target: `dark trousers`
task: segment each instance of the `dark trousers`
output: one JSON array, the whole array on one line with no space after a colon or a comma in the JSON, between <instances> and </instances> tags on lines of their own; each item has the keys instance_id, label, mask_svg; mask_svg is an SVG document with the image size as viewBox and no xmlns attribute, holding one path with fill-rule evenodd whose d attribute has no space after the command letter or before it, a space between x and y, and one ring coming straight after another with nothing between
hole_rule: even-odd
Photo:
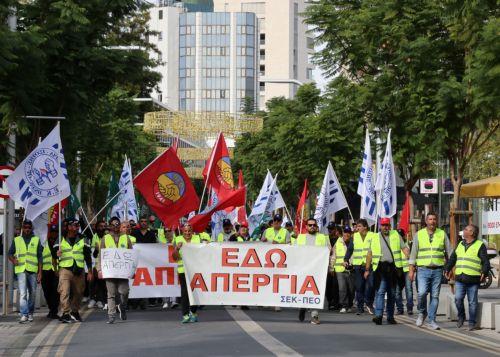
<instances>
[{"instance_id":1,"label":"dark trousers","mask_svg":"<svg viewBox=\"0 0 500 357\"><path fill-rule=\"evenodd\" d=\"M104 279L98 279L98 274L96 269L94 267L93 274L94 278L90 283L89 290L90 288L90 298L95 300L96 302L99 301L104 304L106 300L107 293L106 292L106 283Z\"/></svg>"},{"instance_id":2,"label":"dark trousers","mask_svg":"<svg viewBox=\"0 0 500 357\"><path fill-rule=\"evenodd\" d=\"M335 308L339 307L339 289L338 282L336 276L332 273L329 272L327 275L326 290L326 296L328 303L328 307L335 307Z\"/></svg>"},{"instance_id":3,"label":"dark trousers","mask_svg":"<svg viewBox=\"0 0 500 357\"><path fill-rule=\"evenodd\" d=\"M58 278L53 270L42 270L42 279L41 283L44 295L47 305L49 309L49 313L56 315L58 312L59 303L58 282Z\"/></svg>"},{"instance_id":4,"label":"dark trousers","mask_svg":"<svg viewBox=\"0 0 500 357\"><path fill-rule=\"evenodd\" d=\"M187 315L191 312L195 314L197 310L197 306L194 306L190 305L188 293L187 289L187 285L186 278L184 273L179 273L179 279L181 287L181 302L182 312L183 316Z\"/></svg>"},{"instance_id":5,"label":"dark trousers","mask_svg":"<svg viewBox=\"0 0 500 357\"><path fill-rule=\"evenodd\" d=\"M371 273L366 280L364 277L365 267L361 265L362 266L354 266L355 283L356 295L356 299L358 311L363 310L365 304L370 307L373 305L374 298L375 292L373 286L373 273Z\"/></svg>"}]
</instances>

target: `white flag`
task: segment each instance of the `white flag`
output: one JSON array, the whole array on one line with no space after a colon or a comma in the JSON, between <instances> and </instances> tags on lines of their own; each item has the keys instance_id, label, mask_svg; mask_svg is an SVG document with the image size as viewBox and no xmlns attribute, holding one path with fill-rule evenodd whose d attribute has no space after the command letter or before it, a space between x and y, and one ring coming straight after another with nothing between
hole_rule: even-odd
<instances>
[{"instance_id":1,"label":"white flag","mask_svg":"<svg viewBox=\"0 0 500 357\"><path fill-rule=\"evenodd\" d=\"M363 160L359 179L357 192L361 197L361 201L360 218L365 218L368 222L369 226L373 225L376 221L376 200L375 189L373 181L373 169L369 133L366 129L365 147L364 149Z\"/></svg>"},{"instance_id":2,"label":"white flag","mask_svg":"<svg viewBox=\"0 0 500 357\"><path fill-rule=\"evenodd\" d=\"M390 140L391 130L389 130L385 155L382 164L382 166L378 173L375 188L378 193L379 191L380 202L378 216L382 218L391 218L396 214L397 206L396 179L392 156L391 139Z\"/></svg>"},{"instance_id":3,"label":"white flag","mask_svg":"<svg viewBox=\"0 0 500 357\"><path fill-rule=\"evenodd\" d=\"M128 220L133 220L137 222L137 206L135 198L134 189L132 180L133 178L130 163L126 157L118 185L119 187L120 193L118 197L117 202L113 207L111 212L111 216L117 216L121 221Z\"/></svg>"},{"instance_id":4,"label":"white flag","mask_svg":"<svg viewBox=\"0 0 500 357\"><path fill-rule=\"evenodd\" d=\"M10 198L25 208L25 215L26 219L33 220L54 205L66 198L71 194L70 185L66 167L60 135L60 127L58 123L45 139L21 162L12 175L7 178L6 183Z\"/></svg>"},{"instance_id":5,"label":"white flag","mask_svg":"<svg viewBox=\"0 0 500 357\"><path fill-rule=\"evenodd\" d=\"M330 161L327 168L317 204L314 217L317 221L320 230L327 225L329 216L334 213L340 210L348 207L347 202Z\"/></svg>"},{"instance_id":6,"label":"white flag","mask_svg":"<svg viewBox=\"0 0 500 357\"><path fill-rule=\"evenodd\" d=\"M283 199L276 184L277 176L273 179L269 171L267 175L258 197L252 209L250 216L248 217L250 234L264 221L271 218L273 211L277 209L285 206ZM269 178L271 179L269 184Z\"/></svg>"}]
</instances>

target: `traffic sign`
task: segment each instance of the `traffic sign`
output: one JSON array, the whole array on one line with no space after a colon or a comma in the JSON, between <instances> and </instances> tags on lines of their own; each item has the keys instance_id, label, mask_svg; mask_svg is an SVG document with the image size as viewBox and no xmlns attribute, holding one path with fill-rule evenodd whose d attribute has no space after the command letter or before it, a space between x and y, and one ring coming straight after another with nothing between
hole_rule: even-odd
<instances>
[{"instance_id":1,"label":"traffic sign","mask_svg":"<svg viewBox=\"0 0 500 357\"><path fill-rule=\"evenodd\" d=\"M9 175L10 175L14 172L14 168L10 166L0 166L0 198L5 198L3 199L9 198L5 181Z\"/></svg>"}]
</instances>

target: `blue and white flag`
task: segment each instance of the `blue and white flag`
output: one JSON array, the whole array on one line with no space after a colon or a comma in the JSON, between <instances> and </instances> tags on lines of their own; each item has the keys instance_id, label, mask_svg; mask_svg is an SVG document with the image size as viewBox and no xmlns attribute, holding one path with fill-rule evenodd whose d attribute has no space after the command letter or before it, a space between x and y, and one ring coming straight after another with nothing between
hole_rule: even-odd
<instances>
[{"instance_id":1,"label":"blue and white flag","mask_svg":"<svg viewBox=\"0 0 500 357\"><path fill-rule=\"evenodd\" d=\"M60 127L58 123L45 139L23 160L11 175L7 178L6 183L10 198L25 208L25 219L33 220L53 206L67 197L71 194L70 185L66 167L60 135Z\"/></svg>"},{"instance_id":2,"label":"blue and white flag","mask_svg":"<svg viewBox=\"0 0 500 357\"><path fill-rule=\"evenodd\" d=\"M391 130L389 130L385 155L380 170L378 171L375 189L379 195L380 200L378 216L381 218L391 218L396 214L397 206L396 180L392 152L390 134L391 136Z\"/></svg>"},{"instance_id":3,"label":"blue and white flag","mask_svg":"<svg viewBox=\"0 0 500 357\"><path fill-rule=\"evenodd\" d=\"M333 169L331 162L329 161L315 211L314 217L317 221L320 230L327 225L328 221L330 215L338 211L348 207L348 205L339 182Z\"/></svg>"},{"instance_id":4,"label":"blue and white flag","mask_svg":"<svg viewBox=\"0 0 500 357\"><path fill-rule=\"evenodd\" d=\"M111 212L111 216L117 216L121 221L128 220L133 220L137 222L137 206L134 192L132 171L131 170L130 162L126 157L118 185L120 194L119 194L117 202L113 207Z\"/></svg>"},{"instance_id":5,"label":"blue and white flag","mask_svg":"<svg viewBox=\"0 0 500 357\"><path fill-rule=\"evenodd\" d=\"M373 181L373 166L371 154L370 138L368 130L366 130L365 144L362 165L359 179L357 192L361 197L361 201L360 218L365 218L370 226L375 224L377 212L376 207L376 198L375 189Z\"/></svg>"}]
</instances>

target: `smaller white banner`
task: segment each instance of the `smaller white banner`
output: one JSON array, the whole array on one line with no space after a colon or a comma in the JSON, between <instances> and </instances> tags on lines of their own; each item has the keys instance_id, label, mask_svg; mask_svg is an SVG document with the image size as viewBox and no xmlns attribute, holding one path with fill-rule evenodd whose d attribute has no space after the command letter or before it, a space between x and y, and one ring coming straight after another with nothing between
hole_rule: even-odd
<instances>
[{"instance_id":1,"label":"smaller white banner","mask_svg":"<svg viewBox=\"0 0 500 357\"><path fill-rule=\"evenodd\" d=\"M101 268L103 279L110 278L128 279L133 277L137 266L138 257L137 256L137 252L132 249L114 248L104 248L101 253Z\"/></svg>"},{"instance_id":2,"label":"smaller white banner","mask_svg":"<svg viewBox=\"0 0 500 357\"><path fill-rule=\"evenodd\" d=\"M135 244L133 250L138 252L138 261L134 279L130 280L130 289L129 298L135 298L170 297L176 297L180 296L180 288L177 270L177 264L172 256L174 250L172 245L159 244Z\"/></svg>"},{"instance_id":3,"label":"smaller white banner","mask_svg":"<svg viewBox=\"0 0 500 357\"><path fill-rule=\"evenodd\" d=\"M489 235L500 234L500 200L490 200L488 201L484 200L488 203L484 205L486 209L482 211L482 235Z\"/></svg>"},{"instance_id":4,"label":"smaller white banner","mask_svg":"<svg viewBox=\"0 0 500 357\"><path fill-rule=\"evenodd\" d=\"M275 245L263 243L213 243L206 245L187 244L183 246L182 251L186 273L186 278L190 287L188 291L191 304L196 305L227 305L274 306L323 309L323 305L329 259L329 251L327 247L305 246Z\"/></svg>"}]
</instances>

